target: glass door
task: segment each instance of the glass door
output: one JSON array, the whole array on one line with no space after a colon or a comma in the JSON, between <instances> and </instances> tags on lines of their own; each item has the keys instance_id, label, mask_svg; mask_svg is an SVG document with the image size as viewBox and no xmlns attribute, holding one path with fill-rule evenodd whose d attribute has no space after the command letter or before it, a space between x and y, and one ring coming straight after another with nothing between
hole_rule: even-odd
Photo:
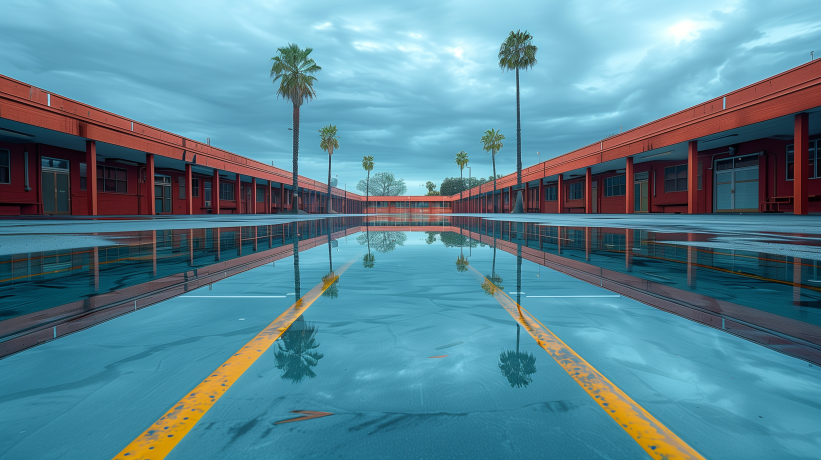
<instances>
[{"instance_id":1,"label":"glass door","mask_svg":"<svg viewBox=\"0 0 821 460\"><path fill-rule=\"evenodd\" d=\"M155 210L156 214L167 213L172 213L171 184L171 180L170 176L155 175Z\"/></svg>"}]
</instances>

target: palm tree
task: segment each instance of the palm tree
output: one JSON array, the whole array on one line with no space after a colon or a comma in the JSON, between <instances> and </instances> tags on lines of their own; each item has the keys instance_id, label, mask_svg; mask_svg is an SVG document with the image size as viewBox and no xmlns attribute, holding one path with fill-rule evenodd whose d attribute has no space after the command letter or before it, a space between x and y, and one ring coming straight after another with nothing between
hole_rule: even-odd
<instances>
[{"instance_id":1,"label":"palm tree","mask_svg":"<svg viewBox=\"0 0 821 460\"><path fill-rule=\"evenodd\" d=\"M284 380L289 380L293 383L298 383L306 377L313 379L316 375L311 368L316 366L319 360L325 356L315 349L321 344L316 342L316 334L317 330L315 326L305 322L301 315L282 335L274 352L277 368L281 370L280 376Z\"/></svg>"},{"instance_id":2,"label":"palm tree","mask_svg":"<svg viewBox=\"0 0 821 460\"><path fill-rule=\"evenodd\" d=\"M292 179L293 195L292 210L293 214L299 214L298 203L298 160L299 142L300 108L302 104L313 100L316 96L313 85L316 80L314 74L322 70L309 56L313 48L300 49L297 44L288 44L288 46L278 48L277 55L271 59L273 63L270 74L275 85L279 80L279 86L276 92L278 99L280 96L285 100L293 103L293 162Z\"/></svg>"},{"instance_id":3,"label":"palm tree","mask_svg":"<svg viewBox=\"0 0 821 460\"><path fill-rule=\"evenodd\" d=\"M375 262L375 258L373 254L371 254L370 249L369 223L366 219L366 240L368 253L363 257L363 268L374 268Z\"/></svg>"},{"instance_id":4,"label":"palm tree","mask_svg":"<svg viewBox=\"0 0 821 460\"><path fill-rule=\"evenodd\" d=\"M465 187L463 180L463 170L465 166L469 163L468 154L464 151L460 151L456 156L455 162L460 168L460 201L463 197L462 192Z\"/></svg>"},{"instance_id":5,"label":"palm tree","mask_svg":"<svg viewBox=\"0 0 821 460\"><path fill-rule=\"evenodd\" d=\"M465 258L463 254L460 254L456 261L457 271L461 273L466 271L468 270L469 262L467 258Z\"/></svg>"},{"instance_id":6,"label":"palm tree","mask_svg":"<svg viewBox=\"0 0 821 460\"><path fill-rule=\"evenodd\" d=\"M483 144L483 150L492 154L493 174L493 182L494 186L493 191L493 211L495 211L495 197L497 189L496 186L496 178L495 155L504 145L501 141L505 139L505 136L501 134L499 130L489 129L483 134L481 141Z\"/></svg>"},{"instance_id":7,"label":"palm tree","mask_svg":"<svg viewBox=\"0 0 821 460\"><path fill-rule=\"evenodd\" d=\"M328 153L329 159L327 197L327 206L326 213L334 213L332 209L331 188L331 159L334 149L338 149L339 145L337 133L337 126L329 124L330 125L326 126L319 130L319 136L321 139L320 148Z\"/></svg>"},{"instance_id":8,"label":"palm tree","mask_svg":"<svg viewBox=\"0 0 821 460\"><path fill-rule=\"evenodd\" d=\"M520 106L520 97L519 70L522 69L526 70L533 67L537 63L536 58L537 47L532 44L532 36L526 31L519 30L515 32L511 31L509 35L502 44L498 53L499 65L502 70L515 70L516 82L517 139L517 185L521 186L522 182L521 139ZM512 213L523 213L522 194L521 189L519 189L515 206Z\"/></svg>"},{"instance_id":9,"label":"palm tree","mask_svg":"<svg viewBox=\"0 0 821 460\"><path fill-rule=\"evenodd\" d=\"M374 160L372 156L364 156L362 162L362 167L367 171L366 192L366 214L368 209L369 203L369 177L370 171L372 171L374 167Z\"/></svg>"}]
</instances>

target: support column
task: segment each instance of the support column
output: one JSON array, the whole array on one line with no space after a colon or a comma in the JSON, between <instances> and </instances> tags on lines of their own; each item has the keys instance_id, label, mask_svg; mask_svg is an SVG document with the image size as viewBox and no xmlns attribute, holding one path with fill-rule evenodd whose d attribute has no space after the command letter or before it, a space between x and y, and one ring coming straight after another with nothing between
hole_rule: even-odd
<instances>
[{"instance_id":1,"label":"support column","mask_svg":"<svg viewBox=\"0 0 821 460\"><path fill-rule=\"evenodd\" d=\"M192 170L192 166L189 162L185 166L185 175L186 193L185 195L187 203L187 215L193 215L193 189Z\"/></svg>"},{"instance_id":2,"label":"support column","mask_svg":"<svg viewBox=\"0 0 821 460\"><path fill-rule=\"evenodd\" d=\"M539 181L538 193L538 197L537 201L538 203L539 213L543 213L544 211L543 205L544 199L544 183L543 178L540 178Z\"/></svg>"},{"instance_id":3,"label":"support column","mask_svg":"<svg viewBox=\"0 0 821 460\"><path fill-rule=\"evenodd\" d=\"M558 174L557 193L557 213L563 213L564 203L564 192L563 173Z\"/></svg>"},{"instance_id":4,"label":"support column","mask_svg":"<svg viewBox=\"0 0 821 460\"><path fill-rule=\"evenodd\" d=\"M149 215L156 215L155 190L154 154L146 154L146 181L148 206L147 207Z\"/></svg>"},{"instance_id":5,"label":"support column","mask_svg":"<svg viewBox=\"0 0 821 460\"><path fill-rule=\"evenodd\" d=\"M800 113L795 116L794 127L794 178L793 183L794 189L793 193L794 209L794 215L806 215L808 212L808 185L809 175L808 138L808 113Z\"/></svg>"},{"instance_id":6,"label":"support column","mask_svg":"<svg viewBox=\"0 0 821 460\"><path fill-rule=\"evenodd\" d=\"M625 183L625 213L630 214L634 213L635 203L634 190L634 176L633 157L627 157L626 160Z\"/></svg>"},{"instance_id":7,"label":"support column","mask_svg":"<svg viewBox=\"0 0 821 460\"><path fill-rule=\"evenodd\" d=\"M99 292L100 285L99 260L99 248L94 246L93 253L93 275L94 291Z\"/></svg>"},{"instance_id":8,"label":"support column","mask_svg":"<svg viewBox=\"0 0 821 460\"><path fill-rule=\"evenodd\" d=\"M257 185L256 178L252 176L251 187L251 195L250 199L251 203L249 203L249 214L256 214L257 190Z\"/></svg>"},{"instance_id":9,"label":"support column","mask_svg":"<svg viewBox=\"0 0 821 460\"><path fill-rule=\"evenodd\" d=\"M218 228L214 228L212 234L213 242L213 246L215 249L215 260L220 262L220 252L221 248L220 247L221 242L220 229Z\"/></svg>"},{"instance_id":10,"label":"support column","mask_svg":"<svg viewBox=\"0 0 821 460\"><path fill-rule=\"evenodd\" d=\"M152 276L155 277L157 276L157 230L151 231L152 237Z\"/></svg>"},{"instance_id":11,"label":"support column","mask_svg":"<svg viewBox=\"0 0 821 460\"><path fill-rule=\"evenodd\" d=\"M588 167L585 172L585 213L590 214L593 212L593 207L592 203L593 198L592 193L592 168Z\"/></svg>"},{"instance_id":12,"label":"support column","mask_svg":"<svg viewBox=\"0 0 821 460\"><path fill-rule=\"evenodd\" d=\"M241 181L241 177L239 173L237 173L234 187L235 191L236 209L236 214L242 214L242 194Z\"/></svg>"},{"instance_id":13,"label":"support column","mask_svg":"<svg viewBox=\"0 0 821 460\"><path fill-rule=\"evenodd\" d=\"M585 237L585 260L588 261L590 260L591 247L592 229L591 227L585 227L584 231Z\"/></svg>"},{"instance_id":14,"label":"support column","mask_svg":"<svg viewBox=\"0 0 821 460\"><path fill-rule=\"evenodd\" d=\"M265 210L264 214L271 214L272 202L272 181L268 180L267 182L265 200Z\"/></svg>"},{"instance_id":15,"label":"support column","mask_svg":"<svg viewBox=\"0 0 821 460\"><path fill-rule=\"evenodd\" d=\"M688 214L697 214L697 200L698 192L697 188L698 168L698 154L697 141L690 141L688 144L688 162L687 167L688 175L687 180ZM655 187L658 184L654 184Z\"/></svg>"},{"instance_id":16,"label":"support column","mask_svg":"<svg viewBox=\"0 0 821 460\"><path fill-rule=\"evenodd\" d=\"M187 240L189 256L189 266L192 267L194 266L194 246L193 242L194 238L194 232L193 228L188 230Z\"/></svg>"},{"instance_id":17,"label":"support column","mask_svg":"<svg viewBox=\"0 0 821 460\"><path fill-rule=\"evenodd\" d=\"M212 214L220 214L220 192L219 173L219 169L214 169L213 177L212 192Z\"/></svg>"},{"instance_id":18,"label":"support column","mask_svg":"<svg viewBox=\"0 0 821 460\"><path fill-rule=\"evenodd\" d=\"M802 273L802 258L793 257L793 305L796 306L801 306L801 295Z\"/></svg>"},{"instance_id":19,"label":"support column","mask_svg":"<svg viewBox=\"0 0 821 460\"><path fill-rule=\"evenodd\" d=\"M285 202L286 204L285 196L285 192L284 183L280 183L280 202L278 206L279 212L284 212L285 210Z\"/></svg>"},{"instance_id":20,"label":"support column","mask_svg":"<svg viewBox=\"0 0 821 460\"><path fill-rule=\"evenodd\" d=\"M98 215L97 198L97 172L96 149L96 141L86 140L86 156L85 160L86 164L86 173L87 181L86 185L87 195L87 207L88 215L94 216Z\"/></svg>"}]
</instances>

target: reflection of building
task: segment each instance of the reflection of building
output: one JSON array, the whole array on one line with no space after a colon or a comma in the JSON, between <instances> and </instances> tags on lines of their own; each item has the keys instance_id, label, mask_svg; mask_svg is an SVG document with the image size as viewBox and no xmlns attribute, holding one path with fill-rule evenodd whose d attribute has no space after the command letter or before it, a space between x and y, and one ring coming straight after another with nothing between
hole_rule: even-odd
<instances>
[{"instance_id":1,"label":"reflection of building","mask_svg":"<svg viewBox=\"0 0 821 460\"><path fill-rule=\"evenodd\" d=\"M821 160L816 159L821 133L818 109L821 105L821 63L816 60L698 105L622 133L612 135L574 151L522 170L524 206L527 212L566 213L634 213L651 212L690 213L753 212L821 212L821 172ZM289 210L292 192L289 172L104 111L0 75L0 215L39 214L105 215L235 213L265 213ZM342 212L396 213L509 212L517 195L516 174L510 174L493 183L487 183L455 196L371 197L367 204L363 196L332 188L333 209ZM299 207L313 213L326 211L327 185L300 176Z\"/></svg>"},{"instance_id":2,"label":"reflection of building","mask_svg":"<svg viewBox=\"0 0 821 460\"><path fill-rule=\"evenodd\" d=\"M363 218L345 217L331 220L307 220L296 223L296 236L291 223L252 227L151 231L115 234L122 245L0 256L0 287L4 294L0 316L0 357L101 322L111 318L182 294L233 275L292 255L294 238L298 238L300 251L328 243L328 233L333 239L358 232Z\"/></svg>"}]
</instances>

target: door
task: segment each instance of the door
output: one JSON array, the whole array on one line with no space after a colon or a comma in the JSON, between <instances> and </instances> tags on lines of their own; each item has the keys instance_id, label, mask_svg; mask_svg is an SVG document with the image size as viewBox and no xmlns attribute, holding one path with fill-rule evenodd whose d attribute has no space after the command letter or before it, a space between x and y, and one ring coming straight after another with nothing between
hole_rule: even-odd
<instances>
[{"instance_id":1,"label":"door","mask_svg":"<svg viewBox=\"0 0 821 460\"><path fill-rule=\"evenodd\" d=\"M717 161L715 167L715 197L714 207L716 212L759 212L758 184L759 185L758 155L751 155L746 157L731 158Z\"/></svg>"},{"instance_id":2,"label":"door","mask_svg":"<svg viewBox=\"0 0 821 460\"><path fill-rule=\"evenodd\" d=\"M212 183L209 181L204 181L203 183L204 203L204 207L211 208L212 204Z\"/></svg>"},{"instance_id":3,"label":"door","mask_svg":"<svg viewBox=\"0 0 821 460\"><path fill-rule=\"evenodd\" d=\"M70 185L69 164L68 160L65 160L43 157L41 163L41 171L44 214L70 214Z\"/></svg>"},{"instance_id":4,"label":"door","mask_svg":"<svg viewBox=\"0 0 821 460\"><path fill-rule=\"evenodd\" d=\"M245 208L244 212L247 214L251 214L252 213L251 208L256 204L251 202L251 188L250 186L245 188L246 192L245 194L246 196L245 200L246 202Z\"/></svg>"},{"instance_id":5,"label":"door","mask_svg":"<svg viewBox=\"0 0 821 460\"><path fill-rule=\"evenodd\" d=\"M634 212L648 212L649 172L634 173Z\"/></svg>"},{"instance_id":6,"label":"door","mask_svg":"<svg viewBox=\"0 0 821 460\"><path fill-rule=\"evenodd\" d=\"M155 210L156 214L167 213L172 213L171 186L171 180L170 176L155 175Z\"/></svg>"}]
</instances>

